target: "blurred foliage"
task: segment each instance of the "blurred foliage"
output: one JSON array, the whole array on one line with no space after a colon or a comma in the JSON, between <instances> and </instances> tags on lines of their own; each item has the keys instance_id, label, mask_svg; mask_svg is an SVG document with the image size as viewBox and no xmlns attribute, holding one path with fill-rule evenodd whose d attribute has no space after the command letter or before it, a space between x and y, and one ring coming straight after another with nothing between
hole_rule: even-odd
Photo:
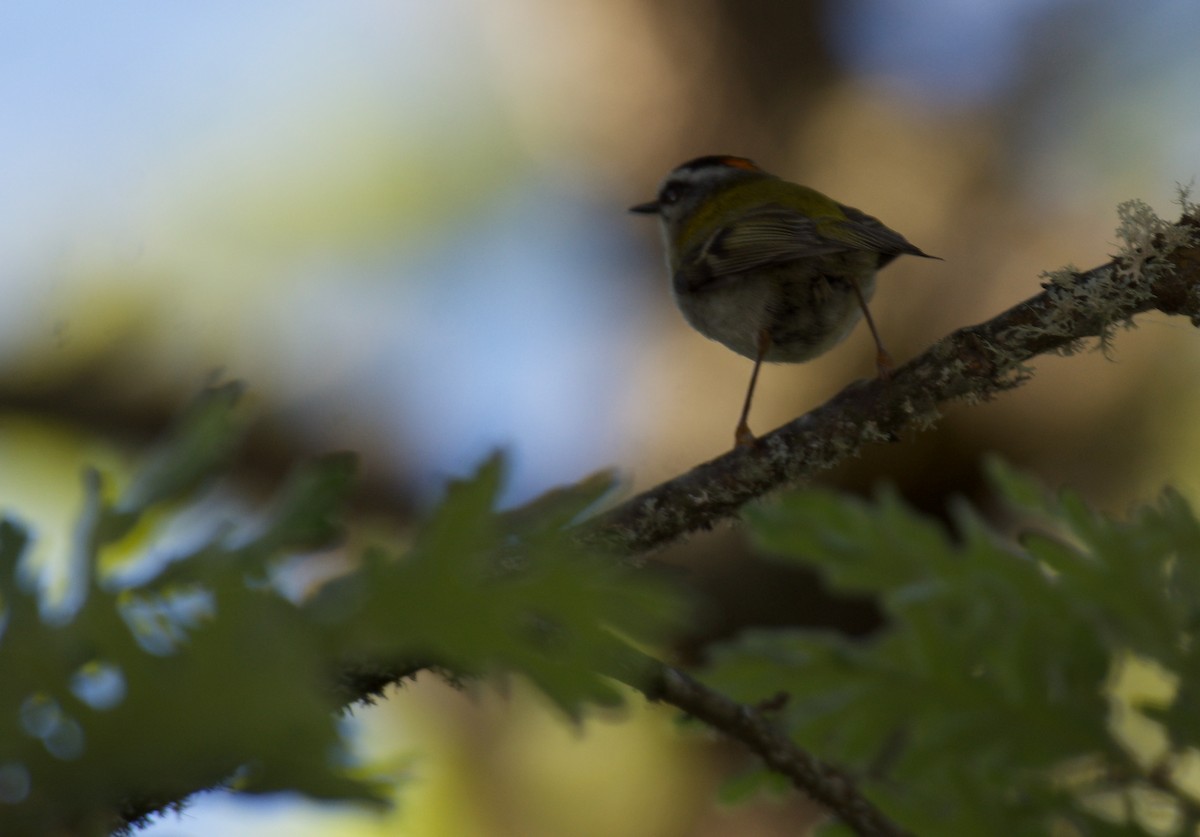
<instances>
[{"instance_id":1,"label":"blurred foliage","mask_svg":"<svg viewBox=\"0 0 1200 837\"><path fill-rule=\"evenodd\" d=\"M273 581L284 558L334 545L342 536L341 507L354 481L355 457L333 454L297 467L249 536L233 521L134 583L100 571L103 554L149 539L143 521L194 502L234 454L243 425L236 408L240 387L214 386L195 401L114 501L107 499L103 478L93 470L86 478L88 500L78 528L74 570L79 605L65 613L38 600L20 563L29 536L11 520L0 524L0 595L4 606L0 645L0 833L102 833L205 787L224 784L249 792L294 790L316 798L382 801L385 789L353 772L339 729L336 710L364 693L363 676L392 679L424 663L458 675L506 672L526 675L573 718L589 703L615 704L621 695L599 672L619 662L617 634L649 642L679 613L675 600L648 582L578 549L563 529L612 485L590 480L578 491L559 492L538 521L506 519L493 512L504 464L495 456L473 477L455 484L403 556L381 548L370 550L354 568L304 601L290 601Z\"/></svg>"},{"instance_id":2,"label":"blurred foliage","mask_svg":"<svg viewBox=\"0 0 1200 837\"><path fill-rule=\"evenodd\" d=\"M345 557L344 573L301 599L280 591L286 560L342 543L344 503L355 482L356 457L335 453L298 466L249 529L233 519L190 546L156 544L171 560L149 572L105 572L106 555L144 551L165 535L154 524L196 503L229 467L244 430L237 384L203 392L118 492L97 471L86 473L87 501L79 523L70 608L40 600L22 563L29 536L11 520L0 524L2 629L0 648L0 830L4 833L102 833L183 800L200 787L227 786L251 794L293 789L311 797L384 804L386 781L353 764L338 724L338 710L421 668L433 668L451 680L517 674L532 683L569 719L622 700L610 677L637 683L629 641L646 648L682 622L681 600L657 581L578 547L570 528L612 488L611 475L595 475L514 512L496 513L505 462L494 455L472 477L454 482L403 550L379 546ZM994 461L988 478L1009 513L1026 521L1028 532L1015 542L962 501L952 511L953 529L908 507L889 489L870 502L819 489L793 493L749 510L745 518L759 548L777 559L817 567L834 590L877 598L888 623L868 639L795 628L749 632L716 651L707 680L738 700L768 706L802 746L849 770L872 799L913 832L932 834L1135 834L1200 823L1200 732L1192 699L1200 688L1192 636L1200 617L1200 520L1174 491L1123 519L1099 513L1069 490L1054 495ZM728 802L785 784L763 772L733 780L723 795Z\"/></svg>"},{"instance_id":3,"label":"blurred foliage","mask_svg":"<svg viewBox=\"0 0 1200 837\"><path fill-rule=\"evenodd\" d=\"M1172 490L1123 519L1099 513L1069 490L1053 496L1003 465L990 463L989 480L1010 512L1022 516L1031 528L1015 543L963 502L953 510L956 532L908 507L889 489L868 502L820 489L794 493L746 514L758 545L780 560L816 566L834 589L877 596L888 618L888 626L866 641L814 630L754 631L717 651L706 681L748 703L786 694L778 719L801 745L850 770L866 793L914 834L1151 834L1200 822L1194 762L1200 740L1193 697L1200 686L1193 635L1200 620L1200 523L1186 501ZM755 784L742 776L728 793L745 797ZM1130 690L1125 675L1135 668L1149 684Z\"/></svg>"}]
</instances>

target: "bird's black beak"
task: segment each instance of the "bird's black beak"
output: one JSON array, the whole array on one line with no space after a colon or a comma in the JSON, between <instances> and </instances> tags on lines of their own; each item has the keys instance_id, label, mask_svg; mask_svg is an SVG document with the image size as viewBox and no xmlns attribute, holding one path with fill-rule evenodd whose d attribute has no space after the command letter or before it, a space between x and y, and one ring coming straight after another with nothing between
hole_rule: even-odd
<instances>
[{"instance_id":1,"label":"bird's black beak","mask_svg":"<svg viewBox=\"0 0 1200 837\"><path fill-rule=\"evenodd\" d=\"M631 206L628 211L632 213L643 214L659 214L660 209L660 205L658 201L651 201Z\"/></svg>"}]
</instances>

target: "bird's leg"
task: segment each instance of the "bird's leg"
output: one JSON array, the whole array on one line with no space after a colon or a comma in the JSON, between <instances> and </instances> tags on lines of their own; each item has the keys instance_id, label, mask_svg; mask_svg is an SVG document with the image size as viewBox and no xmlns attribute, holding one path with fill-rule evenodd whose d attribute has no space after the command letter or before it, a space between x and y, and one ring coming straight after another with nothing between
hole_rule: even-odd
<instances>
[{"instance_id":1,"label":"bird's leg","mask_svg":"<svg viewBox=\"0 0 1200 837\"><path fill-rule=\"evenodd\" d=\"M852 275L849 280L854 290L877 348L876 364L878 376L882 379L888 379L894 366L892 359L883 344L863 293L857 280Z\"/></svg>"},{"instance_id":2,"label":"bird's leg","mask_svg":"<svg viewBox=\"0 0 1200 837\"><path fill-rule=\"evenodd\" d=\"M739 422L735 431L735 447L749 447L755 442L755 436L748 426L748 416L761 365L771 343L769 332L765 328L760 331L757 341L757 352L751 378Z\"/></svg>"}]
</instances>

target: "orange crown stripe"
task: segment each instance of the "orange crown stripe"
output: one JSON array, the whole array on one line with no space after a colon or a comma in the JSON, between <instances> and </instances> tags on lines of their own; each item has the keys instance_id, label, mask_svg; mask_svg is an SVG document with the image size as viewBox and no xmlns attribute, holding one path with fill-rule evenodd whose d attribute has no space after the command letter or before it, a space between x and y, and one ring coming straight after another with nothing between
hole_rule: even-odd
<instances>
[{"instance_id":1,"label":"orange crown stripe","mask_svg":"<svg viewBox=\"0 0 1200 837\"><path fill-rule=\"evenodd\" d=\"M725 156L720 159L723 164L731 167L751 171L760 171L759 167L747 158L732 156Z\"/></svg>"}]
</instances>

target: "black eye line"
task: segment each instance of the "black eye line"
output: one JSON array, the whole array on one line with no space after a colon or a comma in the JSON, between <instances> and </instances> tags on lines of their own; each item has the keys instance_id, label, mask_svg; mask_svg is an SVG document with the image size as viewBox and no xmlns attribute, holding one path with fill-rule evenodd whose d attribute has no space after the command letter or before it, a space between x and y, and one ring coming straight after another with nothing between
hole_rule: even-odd
<instances>
[{"instance_id":1,"label":"black eye line","mask_svg":"<svg viewBox=\"0 0 1200 837\"><path fill-rule=\"evenodd\" d=\"M677 188L673 186L670 186L663 189L658 201L663 204L672 204L678 201L679 197L679 192Z\"/></svg>"}]
</instances>

